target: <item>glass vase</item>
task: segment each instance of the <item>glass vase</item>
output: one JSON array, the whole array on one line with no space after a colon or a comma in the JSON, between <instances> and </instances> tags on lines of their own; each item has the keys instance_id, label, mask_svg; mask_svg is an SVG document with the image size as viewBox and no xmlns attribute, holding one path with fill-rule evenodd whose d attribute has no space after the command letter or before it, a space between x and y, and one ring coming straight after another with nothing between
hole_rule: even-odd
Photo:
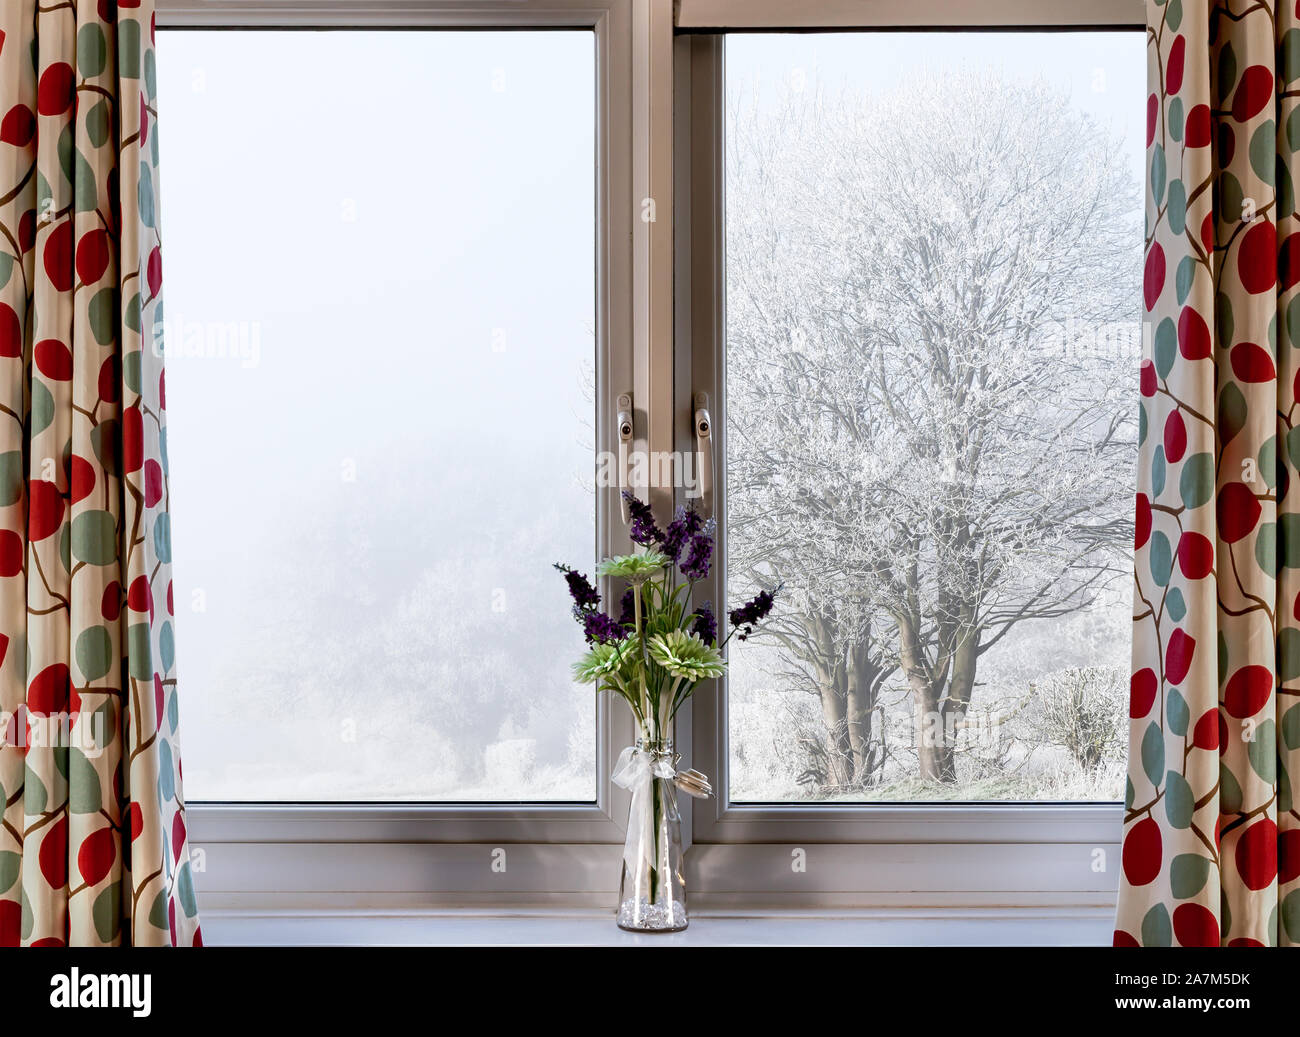
<instances>
[{"instance_id":1,"label":"glass vase","mask_svg":"<svg viewBox=\"0 0 1300 1037\"><path fill-rule=\"evenodd\" d=\"M686 929L689 921L687 907L677 790L673 777L675 761L672 740L657 741L637 739L636 751L647 755L649 766L639 788L633 788L620 888L617 924L622 929L633 932L676 932Z\"/></svg>"}]
</instances>

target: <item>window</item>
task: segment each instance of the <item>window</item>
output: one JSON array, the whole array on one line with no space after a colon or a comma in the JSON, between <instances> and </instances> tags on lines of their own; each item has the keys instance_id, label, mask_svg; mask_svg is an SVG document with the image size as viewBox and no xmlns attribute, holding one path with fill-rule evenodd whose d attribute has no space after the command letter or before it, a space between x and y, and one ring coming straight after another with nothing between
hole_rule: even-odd
<instances>
[{"instance_id":1,"label":"window","mask_svg":"<svg viewBox=\"0 0 1300 1037\"><path fill-rule=\"evenodd\" d=\"M581 648L550 560L593 558L596 379L595 51L590 31L471 32L417 31L169 31L159 49L167 242L166 348L177 563L174 597L185 687L185 788L192 801L594 801L597 787L595 705L572 686L567 665Z\"/></svg>"},{"instance_id":2,"label":"window","mask_svg":"<svg viewBox=\"0 0 1300 1037\"><path fill-rule=\"evenodd\" d=\"M743 600L759 585L783 584L783 605L771 634L734 646L726 703L731 801L1117 801L1124 788L1131 602L1132 477L1140 429L1131 397L1141 350L1143 36L1136 32L866 33L731 36L725 42L725 387L727 601Z\"/></svg>"}]
</instances>

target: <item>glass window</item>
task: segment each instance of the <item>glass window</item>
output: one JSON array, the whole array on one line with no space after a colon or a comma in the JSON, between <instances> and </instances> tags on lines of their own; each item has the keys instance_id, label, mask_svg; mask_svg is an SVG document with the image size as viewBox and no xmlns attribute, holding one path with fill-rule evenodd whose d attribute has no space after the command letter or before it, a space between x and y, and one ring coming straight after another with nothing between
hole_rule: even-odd
<instances>
[{"instance_id":1,"label":"glass window","mask_svg":"<svg viewBox=\"0 0 1300 1037\"><path fill-rule=\"evenodd\" d=\"M178 653L185 690L185 789L195 801L593 800L595 793L595 703L571 683L567 665L581 650L562 584L546 561L594 557L593 489L595 168L594 47L591 32L303 31L170 31L159 52L167 274L165 330L173 488Z\"/></svg>"},{"instance_id":2,"label":"glass window","mask_svg":"<svg viewBox=\"0 0 1300 1037\"><path fill-rule=\"evenodd\" d=\"M1123 791L1131 612L1132 480L1140 431L1133 399L1142 342L1139 305L1143 230L1143 37L1137 32L889 33L730 36L726 56L726 462L729 601L744 600L757 585L783 584L783 601L767 634L734 646L728 693L732 801L1119 800Z\"/></svg>"}]
</instances>

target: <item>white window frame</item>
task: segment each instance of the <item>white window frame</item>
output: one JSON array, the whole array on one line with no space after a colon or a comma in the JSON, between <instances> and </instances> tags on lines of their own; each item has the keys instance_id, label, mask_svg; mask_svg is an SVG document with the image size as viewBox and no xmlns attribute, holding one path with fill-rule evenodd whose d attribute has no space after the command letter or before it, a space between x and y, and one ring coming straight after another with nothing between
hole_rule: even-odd
<instances>
[{"instance_id":1,"label":"white window frame","mask_svg":"<svg viewBox=\"0 0 1300 1037\"><path fill-rule=\"evenodd\" d=\"M628 806L627 794L609 781L613 759L634 738L632 719L603 700L597 704L596 797L594 803L190 803L188 813L198 881L207 908L366 907L470 903L485 894L502 903L566 900L604 902L617 884L617 866ZM641 199L654 198L671 212L670 156L655 154L647 142L670 134L671 8L640 0L157 0L159 29L579 29L592 31L596 55L595 94L596 451L615 448L615 398L632 391L637 415L637 446L644 449L657 412L658 435L665 436L671 421L671 337L661 330L671 322L671 220L648 224L639 219ZM617 488L598 490L594 549L602 555L631 549L621 520ZM505 871L490 867L505 851Z\"/></svg>"},{"instance_id":2,"label":"white window frame","mask_svg":"<svg viewBox=\"0 0 1300 1037\"><path fill-rule=\"evenodd\" d=\"M1144 21L1142 0L988 0L977 5L951 0L611 0L156 0L159 28L585 28L596 40L597 347L597 451L614 446L614 397L633 391L638 450L693 449L693 393L722 402L722 41L717 31L876 28L1133 28ZM597 796L594 804L190 804L191 842L205 859L197 877L206 912L369 911L480 905L613 905L628 800L608 779L614 756L635 735L627 713L603 700L597 708ZM745 805L718 800L684 802L692 904L708 908L819 907L1048 908L1091 915L1112 910L1117 880L1122 807L1110 804L862 805ZM725 696L705 687L678 719L677 741L726 794ZM629 548L614 488L598 494L596 548L603 553ZM725 420L714 421L715 456L725 458ZM724 558L706 595L722 601ZM671 490L650 494L658 510L671 507ZM792 869L793 851L802 849L807 869ZM658 217L644 220L645 201L653 199ZM506 871L490 867L504 851Z\"/></svg>"},{"instance_id":3,"label":"white window frame","mask_svg":"<svg viewBox=\"0 0 1300 1037\"><path fill-rule=\"evenodd\" d=\"M695 695L688 722L693 765L711 775L717 797L688 804L693 815L690 870L706 901L723 907L759 902L820 907L914 905L1049 905L1105 912L1112 910L1118 881L1123 808L1121 803L986 803L758 804L729 802L727 697L724 678ZM1094 0L1088 4L1049 0L990 0L979 5L947 0L680 0L676 57L676 275L678 308L675 419L678 450L693 450L695 393L708 393L716 478L714 508L720 545L725 545L726 441L724 358L724 32L745 31L887 29L1141 30L1145 20L1142 0ZM726 602L726 551L721 549L708 585L699 589L699 598ZM822 860L801 873L791 867L796 849Z\"/></svg>"}]
</instances>

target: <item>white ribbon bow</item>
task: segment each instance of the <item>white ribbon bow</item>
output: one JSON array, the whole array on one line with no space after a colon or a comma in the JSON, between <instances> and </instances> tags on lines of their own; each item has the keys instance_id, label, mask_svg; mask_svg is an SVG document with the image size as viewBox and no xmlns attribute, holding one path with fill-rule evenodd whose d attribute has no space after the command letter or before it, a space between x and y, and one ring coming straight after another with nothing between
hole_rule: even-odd
<instances>
[{"instance_id":1,"label":"white ribbon bow","mask_svg":"<svg viewBox=\"0 0 1300 1037\"><path fill-rule=\"evenodd\" d=\"M644 863L656 868L653 810L653 778L658 777L674 781L676 786L696 798L707 798L711 791L707 779L699 771L689 770L677 773L671 754L654 752L628 745L622 752L610 778L615 784L631 791L632 797L623 858L634 881L638 881Z\"/></svg>"}]
</instances>

